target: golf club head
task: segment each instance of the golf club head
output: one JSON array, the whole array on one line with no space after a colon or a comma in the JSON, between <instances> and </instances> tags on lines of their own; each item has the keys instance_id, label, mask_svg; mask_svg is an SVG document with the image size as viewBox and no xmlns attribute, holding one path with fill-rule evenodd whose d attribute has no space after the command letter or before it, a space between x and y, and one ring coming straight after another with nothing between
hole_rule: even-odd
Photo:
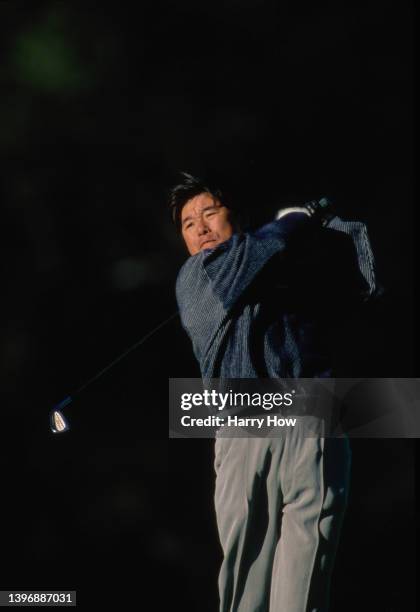
<instances>
[{"instance_id":1,"label":"golf club head","mask_svg":"<svg viewBox=\"0 0 420 612\"><path fill-rule=\"evenodd\" d=\"M61 410L72 401L72 397L68 397L53 408L50 413L50 428L53 433L63 433L69 430L70 428L68 421Z\"/></svg>"},{"instance_id":2,"label":"golf club head","mask_svg":"<svg viewBox=\"0 0 420 612\"><path fill-rule=\"evenodd\" d=\"M50 428L53 433L62 433L69 430L69 426L68 423L61 412L57 410L52 410L50 414Z\"/></svg>"}]
</instances>

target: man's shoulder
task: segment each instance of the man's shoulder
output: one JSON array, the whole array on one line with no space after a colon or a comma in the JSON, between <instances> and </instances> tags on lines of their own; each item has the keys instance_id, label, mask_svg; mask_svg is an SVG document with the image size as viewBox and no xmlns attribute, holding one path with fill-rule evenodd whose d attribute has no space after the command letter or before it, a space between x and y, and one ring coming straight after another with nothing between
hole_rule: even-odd
<instances>
[{"instance_id":1,"label":"man's shoulder","mask_svg":"<svg viewBox=\"0 0 420 612\"><path fill-rule=\"evenodd\" d=\"M182 280L189 276L193 272L198 270L203 264L203 250L195 255L188 257L182 265L178 272L177 281Z\"/></svg>"},{"instance_id":2,"label":"man's shoulder","mask_svg":"<svg viewBox=\"0 0 420 612\"><path fill-rule=\"evenodd\" d=\"M216 246L215 248L203 250L187 259L179 270L176 283L177 287L181 287L187 284L192 283L196 284L199 280L200 274L205 281L208 278L205 271L207 266L211 264L214 260L219 259L222 254L226 254L235 249L244 239L247 234L234 234L229 240Z\"/></svg>"},{"instance_id":3,"label":"man's shoulder","mask_svg":"<svg viewBox=\"0 0 420 612\"><path fill-rule=\"evenodd\" d=\"M200 279L205 280L205 276L203 262L204 255L202 250L202 252L188 258L181 267L178 273L176 281L176 294L178 300L188 293L200 283Z\"/></svg>"}]
</instances>

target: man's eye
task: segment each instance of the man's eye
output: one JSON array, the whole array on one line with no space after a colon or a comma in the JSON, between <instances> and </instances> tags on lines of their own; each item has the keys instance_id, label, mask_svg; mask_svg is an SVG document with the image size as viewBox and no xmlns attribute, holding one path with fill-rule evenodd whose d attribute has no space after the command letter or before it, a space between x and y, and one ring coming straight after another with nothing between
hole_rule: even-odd
<instances>
[{"instance_id":1,"label":"man's eye","mask_svg":"<svg viewBox=\"0 0 420 612\"><path fill-rule=\"evenodd\" d=\"M210 211L209 210L206 214L207 218L209 216L215 215L214 214L217 212L214 210Z\"/></svg>"}]
</instances>

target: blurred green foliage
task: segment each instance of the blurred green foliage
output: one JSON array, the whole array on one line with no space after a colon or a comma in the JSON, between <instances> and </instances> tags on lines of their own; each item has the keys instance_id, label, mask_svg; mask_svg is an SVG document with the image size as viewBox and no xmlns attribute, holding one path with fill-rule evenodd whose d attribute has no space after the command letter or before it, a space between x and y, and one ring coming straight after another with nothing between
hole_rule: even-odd
<instances>
[{"instance_id":1,"label":"blurred green foliage","mask_svg":"<svg viewBox=\"0 0 420 612\"><path fill-rule=\"evenodd\" d=\"M12 63L15 68L16 79L21 82L43 91L53 93L78 91L88 86L91 81L86 66L83 66L74 42L66 29L66 14L56 6L53 11L48 12L38 23L27 30L17 35L15 45L12 51Z\"/></svg>"}]
</instances>

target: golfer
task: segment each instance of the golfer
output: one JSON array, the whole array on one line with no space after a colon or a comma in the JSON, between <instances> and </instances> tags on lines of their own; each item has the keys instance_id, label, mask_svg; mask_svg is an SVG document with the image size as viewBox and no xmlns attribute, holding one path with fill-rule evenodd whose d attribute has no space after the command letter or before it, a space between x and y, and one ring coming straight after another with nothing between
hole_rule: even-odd
<instances>
[{"instance_id":1,"label":"golfer","mask_svg":"<svg viewBox=\"0 0 420 612\"><path fill-rule=\"evenodd\" d=\"M189 174L182 173L180 183L171 190L169 201L174 221L190 255L180 270L175 287L182 324L190 338L203 378L308 378L333 376L333 368L321 321L325 321L325 315L315 308L313 294L319 281L319 294L325 286L325 270L316 255L316 248L327 234L351 236L361 287L368 294L374 291L374 274L370 246L362 223L345 223L334 214L327 200L313 201L301 206L292 206L278 212L275 220L253 232L243 232L235 214L221 192ZM224 555L219 577L220 612L325 612L328 608L330 580L349 488L350 452L347 438L305 437L297 426L281 438L217 437L215 445L215 506L219 536ZM337 279L337 286L344 287L347 283L344 273ZM305 298L305 286L309 287L313 300Z\"/></svg>"}]
</instances>

